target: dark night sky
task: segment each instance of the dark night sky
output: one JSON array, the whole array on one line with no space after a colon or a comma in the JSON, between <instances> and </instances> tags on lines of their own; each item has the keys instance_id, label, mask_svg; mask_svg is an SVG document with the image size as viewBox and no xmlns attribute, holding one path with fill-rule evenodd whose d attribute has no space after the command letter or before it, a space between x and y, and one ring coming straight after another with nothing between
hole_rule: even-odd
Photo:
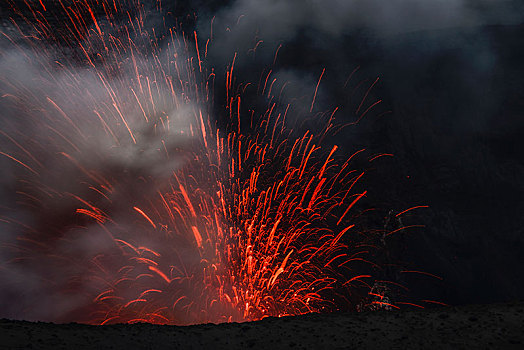
<instances>
[{"instance_id":1,"label":"dark night sky","mask_svg":"<svg viewBox=\"0 0 524 350\"><path fill-rule=\"evenodd\" d=\"M316 110L325 110L339 105L338 121L354 121L356 107L369 85L379 76L380 79L367 100L384 100L356 126L349 128L332 141L340 145L343 152L350 154L358 147L367 147L371 153L393 153L395 157L383 159L370 174L366 184L370 192L368 202L372 205L396 212L414 205L429 205L428 209L417 210L409 219L410 223L424 224L426 228L403 232L391 242L392 260L404 262L407 266L441 276L443 280L401 277L417 298L439 300L449 304L486 303L524 298L524 280L521 276L524 253L524 64L524 2L508 0L374 0L370 1L320 0L237 0L228 2L212 1L175 1L165 6L177 17L189 22L188 26L207 35L214 16L214 45L209 54L219 76L231 61L233 52L247 52L258 39L262 40L256 55L239 55L235 68L238 75L248 80L256 80L260 71L272 64L276 47L283 44L273 75L290 82L290 96L301 96L308 104L322 69L327 69L318 93ZM343 87L347 77L356 67L360 67L348 85ZM187 21L187 15L195 13L197 21ZM362 86L353 91L363 81Z\"/></svg>"}]
</instances>

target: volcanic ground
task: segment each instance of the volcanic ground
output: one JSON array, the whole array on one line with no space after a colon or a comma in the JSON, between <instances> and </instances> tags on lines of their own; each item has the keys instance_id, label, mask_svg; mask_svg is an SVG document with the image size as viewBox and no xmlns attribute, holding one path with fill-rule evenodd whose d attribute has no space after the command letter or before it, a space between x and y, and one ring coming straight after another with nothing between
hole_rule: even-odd
<instances>
[{"instance_id":1,"label":"volcanic ground","mask_svg":"<svg viewBox=\"0 0 524 350\"><path fill-rule=\"evenodd\" d=\"M383 311L359 313L310 314L296 317L268 318L256 322L195 325L182 327L145 324L98 326L75 324L55 324L0 320L2 339L0 349L92 349L229 349L395 349L521 349L524 345L524 302L454 307L442 307L426 310Z\"/></svg>"}]
</instances>

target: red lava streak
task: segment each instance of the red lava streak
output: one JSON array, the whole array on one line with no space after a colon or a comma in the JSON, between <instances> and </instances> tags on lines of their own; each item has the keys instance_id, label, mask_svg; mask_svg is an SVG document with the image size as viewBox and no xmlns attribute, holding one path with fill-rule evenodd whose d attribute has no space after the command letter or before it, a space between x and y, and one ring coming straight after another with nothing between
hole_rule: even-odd
<instances>
[{"instance_id":1,"label":"red lava streak","mask_svg":"<svg viewBox=\"0 0 524 350\"><path fill-rule=\"evenodd\" d=\"M31 9L34 19L22 17L31 27L29 34L22 32L23 49L10 36L14 49L36 69L29 88L26 82L2 78L3 103L27 119L26 131L14 122L4 127L2 156L11 162L18 181L18 202L37 217L29 226L9 217L1 218L19 230L17 242L11 246L18 254L9 262L37 272L45 282L40 303L50 303L52 294L74 305L53 320L98 323L143 322L177 324L256 320L267 317L349 309L358 298L357 289L373 287L375 277L358 269L362 264L374 266L367 258L377 237L359 232L352 213L367 192L359 189L364 172L352 169L352 157L342 158L334 145L324 146L324 139L337 129L330 118L317 132L292 127L290 105L282 105L267 74L261 96L266 100L264 109L250 107L242 92L251 87L234 79L234 58L226 74L226 101L214 101L214 72L209 73L208 46L214 45L211 37L203 48L196 33L186 36L174 27L161 32L145 26L149 13L142 9L137 1L81 0L61 3L66 34L57 32L40 11L46 11L45 0ZM73 48L75 58L57 57L50 42ZM309 107L313 110L323 70ZM367 113L366 100L358 108ZM126 6L136 9L132 17ZM218 118L227 119L227 123L217 123ZM251 119L251 125L240 124ZM95 9L105 9L101 15Z\"/></svg>"}]
</instances>

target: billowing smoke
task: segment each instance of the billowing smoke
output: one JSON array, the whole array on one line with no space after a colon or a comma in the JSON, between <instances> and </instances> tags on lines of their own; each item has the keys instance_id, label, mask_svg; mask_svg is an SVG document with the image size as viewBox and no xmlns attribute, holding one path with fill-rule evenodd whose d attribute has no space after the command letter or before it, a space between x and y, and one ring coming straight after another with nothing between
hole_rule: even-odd
<instances>
[{"instance_id":1,"label":"billowing smoke","mask_svg":"<svg viewBox=\"0 0 524 350\"><path fill-rule=\"evenodd\" d=\"M187 162L192 138L191 123L201 106L190 86L190 78L173 78L188 73L186 51L176 39L166 42L161 54L155 54L150 46L140 47L142 37L127 38L135 46L123 45L120 53L112 48L111 55L97 56L95 51L82 56L81 47L95 50L104 46L91 37L78 41L77 47L27 40L9 25L0 48L0 92L1 98L0 145L2 173L0 201L2 233L0 277L3 285L0 297L0 306L2 317L57 321L92 317L82 310L92 302L93 292L105 288L108 281L87 279L98 256L111 255L117 248L111 236L127 230L133 232L141 244L148 244L147 230L135 225L142 216L140 210L147 211L153 197L168 190L173 173ZM99 224L110 220L106 227L115 227L111 233ZM112 27L100 21L99 25L110 33ZM175 62L180 71L172 72ZM170 76L158 76L162 72Z\"/></svg>"}]
</instances>

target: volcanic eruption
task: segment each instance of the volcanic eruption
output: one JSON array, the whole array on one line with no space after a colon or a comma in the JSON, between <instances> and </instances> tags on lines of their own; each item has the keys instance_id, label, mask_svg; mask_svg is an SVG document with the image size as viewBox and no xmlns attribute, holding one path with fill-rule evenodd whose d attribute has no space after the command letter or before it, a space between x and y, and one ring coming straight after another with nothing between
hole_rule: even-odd
<instances>
[{"instance_id":1,"label":"volcanic eruption","mask_svg":"<svg viewBox=\"0 0 524 350\"><path fill-rule=\"evenodd\" d=\"M401 303L384 299L384 286L395 283L381 280L375 273L380 268L372 258L390 231L366 229L358 219L369 210L358 207L368 191L361 185L366 173L354 161L365 157L365 150L357 150L343 158L328 140L345 126L336 121L337 108L319 113L314 105L323 70L307 106L296 106L281 97L286 84L276 84L269 67L259 74L259 82L244 81L235 75L235 60L240 53L233 53L222 82L207 54L214 36L185 30L182 24L167 25L159 0L150 9L137 1L88 0L56 1L59 24L50 22L46 1L27 3L12 22L13 32L3 31L0 84L2 111L0 155L10 172L8 203L3 203L1 221L6 234L2 247L2 281L8 286L1 302L8 314L29 319L62 322L74 321L95 324L144 322L183 325L196 323L257 320L265 317L360 309L372 306L398 307ZM357 108L358 120L377 104L365 95ZM311 121L307 124L296 123L296 114ZM372 155L370 162L382 155Z\"/></svg>"}]
</instances>

